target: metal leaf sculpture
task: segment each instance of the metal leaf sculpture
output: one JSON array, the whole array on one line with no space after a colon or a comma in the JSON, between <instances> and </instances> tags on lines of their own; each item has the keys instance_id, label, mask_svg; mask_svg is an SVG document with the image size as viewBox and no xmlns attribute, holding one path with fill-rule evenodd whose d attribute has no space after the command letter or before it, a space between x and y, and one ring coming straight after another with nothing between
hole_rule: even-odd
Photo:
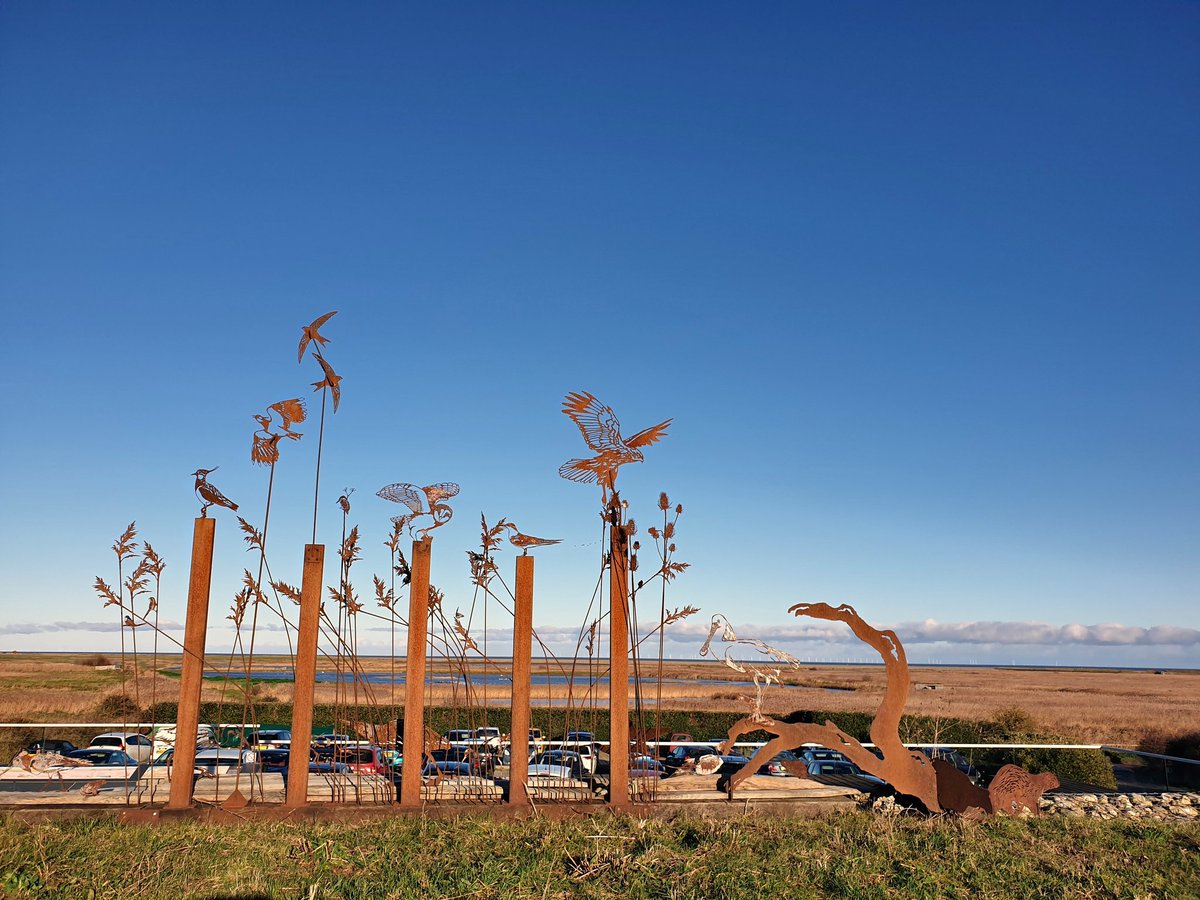
<instances>
[{"instance_id":1,"label":"metal leaf sculpture","mask_svg":"<svg viewBox=\"0 0 1200 900\"><path fill-rule=\"evenodd\" d=\"M595 455L589 458L569 460L558 469L561 477L580 483L597 483L601 485L605 500L614 487L618 469L624 464L644 461L643 448L658 441L662 437L673 420L669 419L641 431L626 439L620 434L620 424L613 410L588 392L572 392L565 396L562 412L578 426L586 443Z\"/></svg>"},{"instance_id":2,"label":"metal leaf sculpture","mask_svg":"<svg viewBox=\"0 0 1200 900\"><path fill-rule=\"evenodd\" d=\"M546 539L524 534L511 522L507 522L503 525L513 532L509 537L509 543L523 551L522 555L527 555L530 548L557 544L561 543L561 539Z\"/></svg>"},{"instance_id":3,"label":"metal leaf sculpture","mask_svg":"<svg viewBox=\"0 0 1200 900\"><path fill-rule=\"evenodd\" d=\"M228 508L236 512L239 506L230 500L214 485L207 481L207 476L220 467L214 467L210 469L199 469L192 473L195 479L194 488L196 495L202 502L201 517L207 517L207 509L214 505Z\"/></svg>"},{"instance_id":4,"label":"metal leaf sculpture","mask_svg":"<svg viewBox=\"0 0 1200 900\"><path fill-rule=\"evenodd\" d=\"M377 491L377 496L406 506L411 512L392 518L393 523L400 528L408 528L411 535L413 520L428 515L433 519L433 524L417 532L419 539L424 539L429 532L449 522L453 516L453 510L444 501L458 495L460 488L456 483L443 482L421 487L408 483L395 483L387 485Z\"/></svg>"},{"instance_id":5,"label":"metal leaf sculpture","mask_svg":"<svg viewBox=\"0 0 1200 900\"><path fill-rule=\"evenodd\" d=\"M292 440L299 440L303 434L292 430L291 426L304 421L307 413L305 402L299 398L291 398L272 404L262 415L256 414L253 417L260 427L253 435L251 457L253 463L260 465L272 465L279 460L279 443L282 438L286 437ZM279 416L281 431L272 431L273 415Z\"/></svg>"}]
</instances>

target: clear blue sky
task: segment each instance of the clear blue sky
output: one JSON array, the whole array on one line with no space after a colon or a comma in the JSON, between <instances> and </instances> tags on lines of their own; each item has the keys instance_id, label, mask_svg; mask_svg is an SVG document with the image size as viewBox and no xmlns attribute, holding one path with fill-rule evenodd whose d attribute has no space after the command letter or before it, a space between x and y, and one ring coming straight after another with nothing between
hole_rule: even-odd
<instances>
[{"instance_id":1,"label":"clear blue sky","mask_svg":"<svg viewBox=\"0 0 1200 900\"><path fill-rule=\"evenodd\" d=\"M349 485L369 552L356 571L362 592L387 563L381 544L395 508L372 495L388 481L460 481L455 520L436 534L434 578L454 606L470 603L465 561L481 511L565 543L538 556L538 623L577 625L595 581L598 492L557 478L557 465L585 448L558 406L566 390L588 389L614 407L629 432L673 415L671 434L620 477L636 518L648 524L660 489L685 505L678 556L694 564L669 601L725 614L748 631L781 638L793 601L849 602L879 625L935 621L971 641L910 643L913 659L1200 665L1200 416L1200 171L1200 8L1189 3L554 4L10 3L0 6L0 296L5 310L0 649L115 647L90 581L115 575L109 544L130 518L169 559L163 613L182 621L196 467L221 465L213 480L259 521L267 478L248 462L253 413L317 380L316 364L294 360L300 325L331 308L329 357L345 379L342 409L328 425L320 538L337 543L337 494ZM280 463L271 542L276 575L298 582L316 444L306 436ZM218 623L246 563L230 516L220 516L214 611ZM816 657L863 656L858 647L800 640L789 648ZM1046 623L1049 636L1014 644L1014 622ZM1123 624L1121 632L1063 632L1054 627ZM674 654L694 654L702 637L676 641Z\"/></svg>"}]
</instances>

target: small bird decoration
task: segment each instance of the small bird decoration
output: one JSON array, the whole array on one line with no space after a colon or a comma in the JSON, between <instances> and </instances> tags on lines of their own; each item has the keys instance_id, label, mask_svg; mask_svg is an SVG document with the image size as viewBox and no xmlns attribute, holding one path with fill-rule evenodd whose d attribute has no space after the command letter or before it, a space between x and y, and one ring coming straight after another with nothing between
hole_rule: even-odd
<instances>
[{"instance_id":1,"label":"small bird decoration","mask_svg":"<svg viewBox=\"0 0 1200 900\"><path fill-rule=\"evenodd\" d=\"M318 352L313 352L313 356L322 368L324 375L324 379L313 383L314 391L318 391L324 388L330 388L333 400L333 411L337 412L341 395L340 383L343 377L336 374L325 358Z\"/></svg>"},{"instance_id":2,"label":"small bird decoration","mask_svg":"<svg viewBox=\"0 0 1200 900\"><path fill-rule=\"evenodd\" d=\"M305 402L300 397L280 401L268 407L265 414L253 416L260 428L253 434L251 457L253 463L260 465L271 465L279 460L279 442L284 437L294 440L299 440L303 434L292 430L291 426L304 421L307 413ZM277 432L272 431L273 413L280 417L282 431Z\"/></svg>"},{"instance_id":3,"label":"small bird decoration","mask_svg":"<svg viewBox=\"0 0 1200 900\"><path fill-rule=\"evenodd\" d=\"M302 336L299 344L298 355L298 362L302 361L305 349L312 342L318 344L318 349L328 343L328 339L319 333L319 329L338 312L332 311L321 316L308 325L302 327Z\"/></svg>"},{"instance_id":4,"label":"small bird decoration","mask_svg":"<svg viewBox=\"0 0 1200 900\"><path fill-rule=\"evenodd\" d=\"M447 523L453 517L453 509L443 501L458 495L460 489L458 484L445 482L421 487L408 483L395 483L387 485L377 491L377 496L390 501L400 503L408 507L411 512L391 519L398 527L411 529L411 523L421 516L430 515L435 523L417 533L422 540L429 532Z\"/></svg>"},{"instance_id":5,"label":"small bird decoration","mask_svg":"<svg viewBox=\"0 0 1200 900\"><path fill-rule=\"evenodd\" d=\"M565 396L562 412L578 426L588 446L596 455L590 458L569 460L559 468L560 476L578 483L600 483L606 501L608 492L614 490L617 471L623 464L644 461L643 448L658 441L665 433L672 418L638 432L626 440L621 435L619 422L612 409L587 392L572 392Z\"/></svg>"},{"instance_id":6,"label":"small bird decoration","mask_svg":"<svg viewBox=\"0 0 1200 900\"><path fill-rule=\"evenodd\" d=\"M522 550L522 555L527 555L530 548L557 544L561 542L561 539L546 539L524 534L519 531L515 524L505 522L505 526L513 532L509 537L510 544Z\"/></svg>"},{"instance_id":7,"label":"small bird decoration","mask_svg":"<svg viewBox=\"0 0 1200 900\"><path fill-rule=\"evenodd\" d=\"M194 488L196 495L202 502L201 517L207 517L207 509L214 505L224 507L236 512L239 506L230 500L214 485L207 481L207 476L220 467L214 467L210 469L199 469L192 473L195 479Z\"/></svg>"}]
</instances>

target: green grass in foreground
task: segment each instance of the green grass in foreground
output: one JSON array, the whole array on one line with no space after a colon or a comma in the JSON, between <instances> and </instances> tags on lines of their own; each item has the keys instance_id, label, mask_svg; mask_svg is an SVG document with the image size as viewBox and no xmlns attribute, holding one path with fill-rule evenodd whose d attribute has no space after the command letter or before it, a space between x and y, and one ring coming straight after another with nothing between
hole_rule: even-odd
<instances>
[{"instance_id":1,"label":"green grass in foreground","mask_svg":"<svg viewBox=\"0 0 1200 900\"><path fill-rule=\"evenodd\" d=\"M603 817L554 822L539 818L513 823L474 816L453 821L395 820L359 825L290 825L133 827L102 820L32 826L0 818L0 892L9 897L504 897L784 897L837 896L868 897L1200 897L1200 824L1141 824L1053 818L972 823L953 820L880 819L864 812L824 819L682 819L671 822Z\"/></svg>"}]
</instances>

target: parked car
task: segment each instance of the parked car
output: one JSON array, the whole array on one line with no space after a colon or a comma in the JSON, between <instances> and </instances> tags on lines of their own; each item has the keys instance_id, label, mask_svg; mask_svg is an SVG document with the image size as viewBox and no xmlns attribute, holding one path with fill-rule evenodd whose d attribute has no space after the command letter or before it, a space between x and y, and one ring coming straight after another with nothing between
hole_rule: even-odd
<instances>
[{"instance_id":1,"label":"parked car","mask_svg":"<svg viewBox=\"0 0 1200 900\"><path fill-rule=\"evenodd\" d=\"M809 746L804 748L799 757L806 763L821 761L844 762L849 762L849 759L843 754L839 752L828 748L817 746Z\"/></svg>"},{"instance_id":2,"label":"parked car","mask_svg":"<svg viewBox=\"0 0 1200 900\"><path fill-rule=\"evenodd\" d=\"M438 749L429 752L428 756L436 763L447 762L459 762L468 766L472 774L490 777L494 771L494 758L488 754L481 753L473 747L467 746L454 746L454 747Z\"/></svg>"},{"instance_id":3,"label":"parked car","mask_svg":"<svg viewBox=\"0 0 1200 900\"><path fill-rule=\"evenodd\" d=\"M389 769L381 748L376 746L360 746L358 747L340 747L335 750L333 760L347 765L351 771L363 774L386 774Z\"/></svg>"},{"instance_id":4,"label":"parked car","mask_svg":"<svg viewBox=\"0 0 1200 900\"><path fill-rule=\"evenodd\" d=\"M594 743L595 739L594 734L589 731L568 731L564 739L564 744L575 743Z\"/></svg>"},{"instance_id":5,"label":"parked car","mask_svg":"<svg viewBox=\"0 0 1200 900\"><path fill-rule=\"evenodd\" d=\"M915 749L932 759L942 759L948 761L969 778L975 785L982 785L983 778L981 774L963 754L953 749L941 747L920 747Z\"/></svg>"},{"instance_id":6,"label":"parked car","mask_svg":"<svg viewBox=\"0 0 1200 900\"><path fill-rule=\"evenodd\" d=\"M810 775L832 775L843 776L847 775L860 777L876 784L885 785L884 780L869 774L864 771L851 761L817 760L808 763L808 770Z\"/></svg>"},{"instance_id":7,"label":"parked car","mask_svg":"<svg viewBox=\"0 0 1200 900\"><path fill-rule=\"evenodd\" d=\"M257 734L254 745L254 749L283 748L290 747L291 741L291 731L283 729L260 729Z\"/></svg>"},{"instance_id":8,"label":"parked car","mask_svg":"<svg viewBox=\"0 0 1200 900\"><path fill-rule=\"evenodd\" d=\"M80 749L70 741L58 739L44 739L33 742L26 748L26 752L33 754L40 753L59 753L65 755L73 751Z\"/></svg>"},{"instance_id":9,"label":"parked car","mask_svg":"<svg viewBox=\"0 0 1200 900\"><path fill-rule=\"evenodd\" d=\"M475 735L473 729L451 729L444 733L444 739L449 743L453 745L462 745L473 741Z\"/></svg>"},{"instance_id":10,"label":"parked car","mask_svg":"<svg viewBox=\"0 0 1200 900\"><path fill-rule=\"evenodd\" d=\"M692 734L684 732L677 732L671 734L668 744L663 755L668 755L678 747L684 745L694 743L695 740Z\"/></svg>"},{"instance_id":11,"label":"parked car","mask_svg":"<svg viewBox=\"0 0 1200 900\"><path fill-rule=\"evenodd\" d=\"M582 756L578 752L566 750L556 749L537 754L531 759L530 771L542 766L557 766L569 770L570 776L579 780L585 780L593 774L586 766Z\"/></svg>"},{"instance_id":12,"label":"parked car","mask_svg":"<svg viewBox=\"0 0 1200 900\"><path fill-rule=\"evenodd\" d=\"M777 776L787 776L791 774L785 766L784 762L801 763L800 757L794 751L782 751L775 756L764 765L759 768L758 774Z\"/></svg>"},{"instance_id":13,"label":"parked car","mask_svg":"<svg viewBox=\"0 0 1200 900\"><path fill-rule=\"evenodd\" d=\"M149 762L152 756L153 744L149 737L136 733L117 733L113 732L101 734L93 738L89 746L93 748L112 749L123 751L140 762Z\"/></svg>"},{"instance_id":14,"label":"parked car","mask_svg":"<svg viewBox=\"0 0 1200 900\"><path fill-rule=\"evenodd\" d=\"M257 771L258 765L258 752L247 749L213 747L197 750L194 764L194 768L203 770L211 774L222 775ZM153 763L154 768L170 766L173 762L174 752L174 748L164 751Z\"/></svg>"},{"instance_id":15,"label":"parked car","mask_svg":"<svg viewBox=\"0 0 1200 900\"><path fill-rule=\"evenodd\" d=\"M729 755L721 755L721 765L717 772L720 775L727 775L732 774L740 770L750 761L748 757L731 754Z\"/></svg>"},{"instance_id":16,"label":"parked car","mask_svg":"<svg viewBox=\"0 0 1200 900\"><path fill-rule=\"evenodd\" d=\"M74 750L62 755L69 759L82 760L93 766L111 766L136 768L139 764L137 760L121 750L93 747Z\"/></svg>"},{"instance_id":17,"label":"parked car","mask_svg":"<svg viewBox=\"0 0 1200 900\"><path fill-rule=\"evenodd\" d=\"M445 760L446 761L426 762L422 769L422 777L429 777L440 776L445 777L467 777L478 774L469 763L459 761ZM393 769L393 781L398 784L401 778L400 769Z\"/></svg>"},{"instance_id":18,"label":"parked car","mask_svg":"<svg viewBox=\"0 0 1200 900\"><path fill-rule=\"evenodd\" d=\"M666 776L666 768L662 762L648 755L639 755L630 759L630 778L660 778Z\"/></svg>"},{"instance_id":19,"label":"parked car","mask_svg":"<svg viewBox=\"0 0 1200 900\"><path fill-rule=\"evenodd\" d=\"M701 756L716 755L716 749L710 745L690 744L677 747L670 752L664 761L665 766L668 773L673 773L684 767L689 760L694 764Z\"/></svg>"},{"instance_id":20,"label":"parked car","mask_svg":"<svg viewBox=\"0 0 1200 900\"><path fill-rule=\"evenodd\" d=\"M273 748L265 750L258 751L258 764L260 772L281 774L286 778L290 767L290 749ZM338 773L350 773L351 769L349 765L339 762L327 762L309 761L309 773L327 774Z\"/></svg>"}]
</instances>

